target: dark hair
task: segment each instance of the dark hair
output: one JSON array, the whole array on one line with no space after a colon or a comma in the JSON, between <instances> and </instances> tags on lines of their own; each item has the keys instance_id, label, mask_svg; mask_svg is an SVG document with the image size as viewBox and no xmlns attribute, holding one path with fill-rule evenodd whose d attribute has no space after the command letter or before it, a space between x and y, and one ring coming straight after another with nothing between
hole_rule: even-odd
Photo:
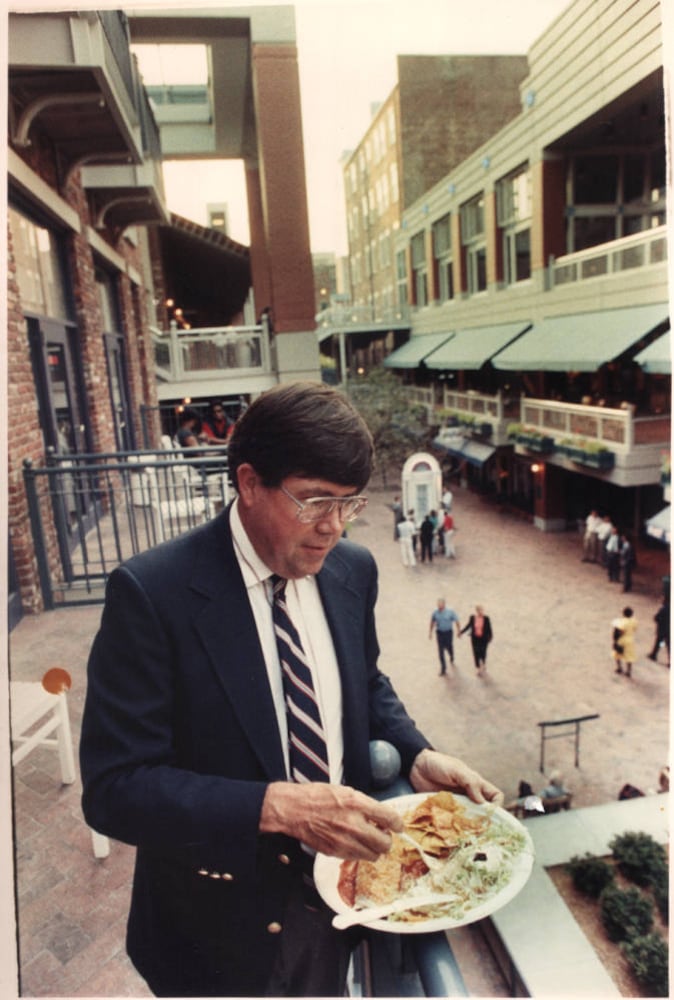
<instances>
[{"instance_id":1,"label":"dark hair","mask_svg":"<svg viewBox=\"0 0 674 1000\"><path fill-rule=\"evenodd\" d=\"M366 424L354 406L342 392L320 383L295 382L277 386L257 397L237 422L228 446L228 460L231 478L236 484L238 467L246 462L252 465L267 487L277 487L289 474L317 478L362 490L371 476L374 457L373 441Z\"/></svg>"},{"instance_id":2,"label":"dark hair","mask_svg":"<svg viewBox=\"0 0 674 1000\"><path fill-rule=\"evenodd\" d=\"M633 609L630 607L625 607L623 610L623 616L628 618L633 616Z\"/></svg>"},{"instance_id":3,"label":"dark hair","mask_svg":"<svg viewBox=\"0 0 674 1000\"><path fill-rule=\"evenodd\" d=\"M524 798L532 795L533 791L532 787L528 782L524 781L520 781L519 786L519 797Z\"/></svg>"},{"instance_id":4,"label":"dark hair","mask_svg":"<svg viewBox=\"0 0 674 1000\"><path fill-rule=\"evenodd\" d=\"M198 423L198 432L201 428L201 415L194 409L186 407L178 415L178 424L181 426L190 420L196 420Z\"/></svg>"}]
</instances>

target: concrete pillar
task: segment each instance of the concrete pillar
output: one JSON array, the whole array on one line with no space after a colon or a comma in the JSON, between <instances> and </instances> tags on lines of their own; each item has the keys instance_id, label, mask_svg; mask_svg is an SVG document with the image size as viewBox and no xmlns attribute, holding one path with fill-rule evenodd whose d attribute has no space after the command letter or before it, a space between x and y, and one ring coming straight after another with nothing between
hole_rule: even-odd
<instances>
[{"instance_id":1,"label":"concrete pillar","mask_svg":"<svg viewBox=\"0 0 674 1000\"><path fill-rule=\"evenodd\" d=\"M561 467L540 460L531 462L531 467L534 490L534 525L542 531L562 531L566 529L566 491L565 487L568 473Z\"/></svg>"}]
</instances>

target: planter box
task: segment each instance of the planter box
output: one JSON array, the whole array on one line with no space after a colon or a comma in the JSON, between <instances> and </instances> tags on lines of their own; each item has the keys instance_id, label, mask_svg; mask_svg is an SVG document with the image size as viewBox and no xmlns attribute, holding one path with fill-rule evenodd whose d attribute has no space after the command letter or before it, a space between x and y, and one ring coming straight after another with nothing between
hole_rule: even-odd
<instances>
[{"instance_id":1,"label":"planter box","mask_svg":"<svg viewBox=\"0 0 674 1000\"><path fill-rule=\"evenodd\" d=\"M573 462L597 469L606 470L613 469L615 462L615 454L610 451L593 453L589 452L585 452L580 449L572 449L573 453L570 456Z\"/></svg>"},{"instance_id":2,"label":"planter box","mask_svg":"<svg viewBox=\"0 0 674 1000\"><path fill-rule=\"evenodd\" d=\"M553 452L555 448L554 438L546 436L530 435L522 433L515 434L515 441L530 450L538 453L549 454Z\"/></svg>"}]
</instances>

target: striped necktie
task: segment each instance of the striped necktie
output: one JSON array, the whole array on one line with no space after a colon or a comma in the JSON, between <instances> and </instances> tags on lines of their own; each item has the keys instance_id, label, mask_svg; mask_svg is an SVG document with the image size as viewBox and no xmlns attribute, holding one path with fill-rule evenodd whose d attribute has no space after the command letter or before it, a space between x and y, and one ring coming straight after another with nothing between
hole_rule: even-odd
<instances>
[{"instance_id":1,"label":"striped necktie","mask_svg":"<svg viewBox=\"0 0 674 1000\"><path fill-rule=\"evenodd\" d=\"M324 731L313 682L311 669L302 646L298 632L289 616L285 596L287 580L274 574L271 578L273 599L272 610L274 627L282 673L288 726L290 777L295 782L329 781L328 757Z\"/></svg>"}]
</instances>

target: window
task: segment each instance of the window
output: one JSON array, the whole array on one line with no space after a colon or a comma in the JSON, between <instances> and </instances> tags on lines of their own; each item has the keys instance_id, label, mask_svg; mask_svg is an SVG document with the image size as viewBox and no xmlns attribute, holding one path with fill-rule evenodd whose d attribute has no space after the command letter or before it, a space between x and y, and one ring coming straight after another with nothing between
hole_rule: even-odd
<instances>
[{"instance_id":1,"label":"window","mask_svg":"<svg viewBox=\"0 0 674 1000\"><path fill-rule=\"evenodd\" d=\"M453 266L451 235L451 215L447 214L432 225L434 263L438 293L438 299L442 302L454 299Z\"/></svg>"},{"instance_id":2,"label":"window","mask_svg":"<svg viewBox=\"0 0 674 1000\"><path fill-rule=\"evenodd\" d=\"M425 248L425 231L421 231L412 237L411 244L412 271L413 289L413 301L415 305L420 307L428 304L428 289L427 268Z\"/></svg>"},{"instance_id":3,"label":"window","mask_svg":"<svg viewBox=\"0 0 674 1000\"><path fill-rule=\"evenodd\" d=\"M396 254L396 272L397 294L397 300L399 305L407 305L408 300L406 254L403 249Z\"/></svg>"},{"instance_id":4,"label":"window","mask_svg":"<svg viewBox=\"0 0 674 1000\"><path fill-rule=\"evenodd\" d=\"M531 175L528 166L522 166L496 184L497 222L501 232L503 257L504 279L507 285L529 279L531 275Z\"/></svg>"},{"instance_id":5,"label":"window","mask_svg":"<svg viewBox=\"0 0 674 1000\"><path fill-rule=\"evenodd\" d=\"M389 169L390 177L390 181L391 203L396 204L399 199L399 185L397 164L393 163Z\"/></svg>"},{"instance_id":6,"label":"window","mask_svg":"<svg viewBox=\"0 0 674 1000\"><path fill-rule=\"evenodd\" d=\"M567 203L567 252L571 253L663 225L666 221L665 196L666 156L664 146L645 152L632 151L607 155L584 154L570 157L567 167L567 189L570 193Z\"/></svg>"},{"instance_id":7,"label":"window","mask_svg":"<svg viewBox=\"0 0 674 1000\"><path fill-rule=\"evenodd\" d=\"M486 290L487 286L486 247L484 228L484 195L482 193L461 206L460 212L462 247L465 258L468 292L474 294Z\"/></svg>"},{"instance_id":8,"label":"window","mask_svg":"<svg viewBox=\"0 0 674 1000\"><path fill-rule=\"evenodd\" d=\"M389 146L394 146L396 141L396 128L395 111L393 106L389 106L387 113L387 118L388 138Z\"/></svg>"},{"instance_id":9,"label":"window","mask_svg":"<svg viewBox=\"0 0 674 1000\"><path fill-rule=\"evenodd\" d=\"M57 238L54 233L36 223L10 206L9 215L21 302L24 311L54 318L65 319L69 316L65 279Z\"/></svg>"}]
</instances>

